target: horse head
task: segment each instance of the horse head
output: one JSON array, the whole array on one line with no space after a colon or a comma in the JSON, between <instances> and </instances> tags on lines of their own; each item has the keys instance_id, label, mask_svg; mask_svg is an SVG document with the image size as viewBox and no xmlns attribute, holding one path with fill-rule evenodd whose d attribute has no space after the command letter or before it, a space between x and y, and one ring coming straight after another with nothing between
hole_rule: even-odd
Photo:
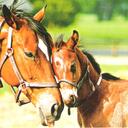
<instances>
[{"instance_id":1,"label":"horse head","mask_svg":"<svg viewBox=\"0 0 128 128\"><path fill-rule=\"evenodd\" d=\"M78 85L77 85L81 77L82 72L81 65L79 61L79 59L76 53L76 48L79 38L78 32L74 30L72 35L67 42L65 42L61 39L57 39L59 40L59 42L57 41L52 48L52 62L54 71L60 85L61 94L65 104L69 106L74 106L76 104L78 96L77 98L77 95Z\"/></svg>"},{"instance_id":2,"label":"horse head","mask_svg":"<svg viewBox=\"0 0 128 128\"><path fill-rule=\"evenodd\" d=\"M39 22L36 21L21 10L17 10L10 7L12 9L9 9L6 5L2 5L2 15L0 18L0 70L1 76L13 89L13 90L16 94L16 98L17 102L20 102L19 98L21 92L25 94L25 96L35 105L38 110L41 116L41 120L43 125L51 125L55 122L54 121L59 119L62 111L63 109L63 104L60 92L57 86L57 84L54 78L54 76L50 62L46 59L46 57L43 52L39 49L38 44L38 35L42 35L43 39L47 42L46 37L50 39L50 37L46 30L41 26ZM14 87L18 87L18 92L15 92Z\"/></svg>"}]
</instances>

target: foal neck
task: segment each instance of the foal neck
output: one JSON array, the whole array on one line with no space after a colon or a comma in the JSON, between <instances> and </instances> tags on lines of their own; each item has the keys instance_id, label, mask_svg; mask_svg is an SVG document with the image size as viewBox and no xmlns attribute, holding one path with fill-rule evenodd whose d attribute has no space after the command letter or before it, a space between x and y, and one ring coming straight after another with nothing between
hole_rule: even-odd
<instances>
[{"instance_id":1,"label":"foal neck","mask_svg":"<svg viewBox=\"0 0 128 128\"><path fill-rule=\"evenodd\" d=\"M97 84L98 80L99 80L100 76L93 67L91 63L88 59L86 55L84 55L82 51L81 51L77 48L76 47L76 52L81 65L82 73L82 75L85 74L86 71L88 71L88 76L92 82L95 86L96 88Z\"/></svg>"}]
</instances>

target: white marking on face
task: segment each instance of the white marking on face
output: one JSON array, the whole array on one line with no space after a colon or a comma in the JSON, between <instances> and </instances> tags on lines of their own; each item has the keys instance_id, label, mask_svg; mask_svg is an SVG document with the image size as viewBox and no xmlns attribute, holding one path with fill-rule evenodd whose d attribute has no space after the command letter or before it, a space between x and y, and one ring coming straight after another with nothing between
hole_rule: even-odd
<instances>
[{"instance_id":1,"label":"white marking on face","mask_svg":"<svg viewBox=\"0 0 128 128\"><path fill-rule=\"evenodd\" d=\"M66 80L66 66L64 64L63 59L59 58L60 57L55 57L54 63L55 61L55 63L59 62L60 64L60 68L59 66L60 70L63 70L63 74L60 75L64 75L62 76L64 80L65 78Z\"/></svg>"},{"instance_id":2,"label":"white marking on face","mask_svg":"<svg viewBox=\"0 0 128 128\"><path fill-rule=\"evenodd\" d=\"M48 104L54 102L56 103L56 101L54 97L50 94L43 94L41 95L40 95L39 99L39 103L42 104Z\"/></svg>"},{"instance_id":3,"label":"white marking on face","mask_svg":"<svg viewBox=\"0 0 128 128\"><path fill-rule=\"evenodd\" d=\"M75 90L68 89L60 89L62 97L64 100L69 100L69 98L71 95L75 95L77 98L77 93L73 91Z\"/></svg>"},{"instance_id":4,"label":"white marking on face","mask_svg":"<svg viewBox=\"0 0 128 128\"><path fill-rule=\"evenodd\" d=\"M39 43L38 45L41 50L46 56L47 60L49 61L48 49L47 48L43 41L44 40L42 40L39 38L38 37Z\"/></svg>"},{"instance_id":5,"label":"white marking on face","mask_svg":"<svg viewBox=\"0 0 128 128\"><path fill-rule=\"evenodd\" d=\"M59 58L60 57L55 57L55 61L54 59L55 63L59 62L61 66L60 68L63 68L64 63L63 65L63 59Z\"/></svg>"}]
</instances>

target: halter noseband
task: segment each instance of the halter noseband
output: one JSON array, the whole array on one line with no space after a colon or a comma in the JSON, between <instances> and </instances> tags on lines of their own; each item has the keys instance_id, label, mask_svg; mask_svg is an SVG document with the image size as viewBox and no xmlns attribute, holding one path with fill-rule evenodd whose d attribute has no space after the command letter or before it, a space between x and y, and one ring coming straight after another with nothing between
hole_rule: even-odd
<instances>
[{"instance_id":1,"label":"halter noseband","mask_svg":"<svg viewBox=\"0 0 128 128\"><path fill-rule=\"evenodd\" d=\"M87 66L87 69L83 76L84 77L80 77L82 78L77 82L72 82L68 80L64 79L58 80L58 84L62 83L63 82L70 84L75 87L76 87L78 91L79 91L81 87L89 75L89 66ZM97 89L95 88L100 85L102 78L102 74L101 74L96 84L96 86L94 85L89 76L89 84L91 88L91 89L93 92Z\"/></svg>"},{"instance_id":2,"label":"halter noseband","mask_svg":"<svg viewBox=\"0 0 128 128\"><path fill-rule=\"evenodd\" d=\"M13 86L11 86L11 87L16 99L16 104L18 101L19 105L25 104L30 102L31 101L26 101L20 100L20 96L22 92L23 89L28 87L37 88L45 88L45 87L49 88L53 87L57 87L57 84L55 83L43 82L39 83L33 82L28 82L24 80L17 66L13 55L14 53L13 54L12 42L12 38L13 28L9 27L8 32L8 41L6 53L4 55L1 61L0 62L0 73L1 71L3 66L6 60L9 59L10 61L15 74L18 79L19 82L18 91L15 90ZM0 29L2 28L4 20L0 25ZM1 82L1 78L0 76L0 80Z\"/></svg>"}]
</instances>

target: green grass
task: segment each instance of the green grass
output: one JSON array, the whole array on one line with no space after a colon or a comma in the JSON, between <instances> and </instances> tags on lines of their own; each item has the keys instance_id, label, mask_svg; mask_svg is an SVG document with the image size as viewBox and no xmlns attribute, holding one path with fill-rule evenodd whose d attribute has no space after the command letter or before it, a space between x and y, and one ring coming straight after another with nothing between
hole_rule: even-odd
<instances>
[{"instance_id":1,"label":"green grass","mask_svg":"<svg viewBox=\"0 0 128 128\"><path fill-rule=\"evenodd\" d=\"M123 72L127 71L128 67L128 65L104 65L102 64L100 65L103 72L108 72L108 71L112 73L118 72L120 70L121 71L125 71Z\"/></svg>"},{"instance_id":2,"label":"green grass","mask_svg":"<svg viewBox=\"0 0 128 128\"><path fill-rule=\"evenodd\" d=\"M115 75L115 76L123 78L128 79L128 75L127 77L128 73L127 74L128 65L100 65L101 68L103 73L105 72L110 73L113 75Z\"/></svg>"},{"instance_id":3,"label":"green grass","mask_svg":"<svg viewBox=\"0 0 128 128\"><path fill-rule=\"evenodd\" d=\"M3 83L3 88L0 88L0 95L4 94L6 92L11 92L11 90L9 88L10 85L7 85L4 81Z\"/></svg>"},{"instance_id":4,"label":"green grass","mask_svg":"<svg viewBox=\"0 0 128 128\"><path fill-rule=\"evenodd\" d=\"M77 15L75 22L71 25L67 27L61 27L53 26L51 29L49 25L49 31L55 35L57 35L63 33L67 36L69 34L70 37L72 30L74 29L78 30L82 38L83 35L86 38L91 38L114 39L128 39L128 21L125 20L121 17L117 17L114 19L110 21L104 21L102 22L98 21L95 15L88 15L81 14Z\"/></svg>"},{"instance_id":5,"label":"green grass","mask_svg":"<svg viewBox=\"0 0 128 128\"><path fill-rule=\"evenodd\" d=\"M123 19L123 18L118 16L118 17L113 18L113 20L109 21L104 21L102 22L98 21L95 15L90 15L81 14L77 15L75 22L70 25L71 26L65 27L50 26L49 25L48 30L54 39L56 39L58 35L62 34L63 32L64 36L64 40L66 40L71 36L73 29L78 30L80 37L80 42L83 46L84 47L90 49L90 48L95 49L95 48L104 49L104 48L106 49L107 48L103 46L107 46L108 49L113 48L113 46L117 46L117 48L124 49L128 50L128 46L127 48L128 42L128 21Z\"/></svg>"}]
</instances>

